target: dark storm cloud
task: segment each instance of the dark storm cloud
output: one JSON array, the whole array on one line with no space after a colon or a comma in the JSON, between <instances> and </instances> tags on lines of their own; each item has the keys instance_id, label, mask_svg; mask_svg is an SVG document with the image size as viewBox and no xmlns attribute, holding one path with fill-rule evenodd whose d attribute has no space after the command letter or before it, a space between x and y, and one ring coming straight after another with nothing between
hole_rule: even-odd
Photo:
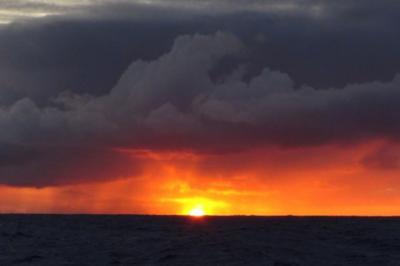
<instances>
[{"instance_id":1,"label":"dark storm cloud","mask_svg":"<svg viewBox=\"0 0 400 266\"><path fill-rule=\"evenodd\" d=\"M107 148L99 148L93 147L89 149L82 147L65 147L59 146L55 148L43 149L28 160L25 158L13 158L19 159L17 165L15 160L11 163L1 164L0 171L1 183L16 186L25 186L40 187L52 185L73 184L91 181L100 181L119 178L135 176L141 174L141 165L138 160L131 160L130 157ZM4 163L3 157L0 160Z\"/></svg>"},{"instance_id":2,"label":"dark storm cloud","mask_svg":"<svg viewBox=\"0 0 400 266\"><path fill-rule=\"evenodd\" d=\"M188 149L206 153L222 154L268 145L291 147L321 145L331 143L351 143L376 138L399 140L400 98L400 63L398 18L393 11L397 4L390 1L380 5L373 1L361 6L355 2L293 1L280 2L268 1L261 8L258 1L252 1L247 9L224 2L215 5L215 12L206 16L204 10L213 9L210 1L194 9L196 1L184 5L185 14L178 16L179 6L175 0L154 6L144 6L130 17L128 11L139 7L126 1L113 4L105 2L60 16L14 23L0 29L0 103L0 183L12 185L42 186L101 180L138 175L141 161L121 152L116 148L141 149Z\"/></svg>"},{"instance_id":3,"label":"dark storm cloud","mask_svg":"<svg viewBox=\"0 0 400 266\"><path fill-rule=\"evenodd\" d=\"M3 183L17 185L48 185L137 175L139 162L115 149L119 147L127 148L166 149L189 149L201 152L223 153L265 145L302 146L312 146L330 143L345 143L374 138L390 138L396 141L399 136L399 127L397 122L400 118L400 77L386 83L377 82L349 85L341 89L317 90L310 87L295 89L293 80L285 73L266 69L248 82L243 81L243 68L239 68L221 80L213 81L208 74L224 57L241 53L245 47L242 42L233 35L222 33L214 35L179 36L170 52L152 61L137 61L131 64L114 88L106 95L95 97L65 94L60 96L52 107L39 107L30 99L22 99L0 112L1 140L9 145L10 154L17 154L22 147L37 154L30 157L14 155L15 162L4 156L0 176Z\"/></svg>"},{"instance_id":4,"label":"dark storm cloud","mask_svg":"<svg viewBox=\"0 0 400 266\"><path fill-rule=\"evenodd\" d=\"M35 151L23 146L7 144L0 144L0 167L3 167L15 164L17 165L24 164L22 163L32 160L35 156L39 155Z\"/></svg>"},{"instance_id":5,"label":"dark storm cloud","mask_svg":"<svg viewBox=\"0 0 400 266\"><path fill-rule=\"evenodd\" d=\"M400 30L398 26L400 20L396 13L399 8L398 1L365 1L362 5L355 1L255 1L248 2L232 1L172 1L162 2L153 1L153 5L138 4L133 1L93 1L94 4L76 8L68 6L66 14L11 24L0 29L0 87L0 102L6 104L27 96L40 104L66 90L97 95L108 92L131 62L140 59L154 59L167 51L176 37L185 34L201 33L208 34L218 31L232 32L246 44L247 52L241 63L247 64L251 71L248 75L256 75L265 67L290 74L296 85L307 84L316 88L344 87L348 83L364 82L377 80L390 81L400 69ZM44 11L50 8L41 7Z\"/></svg>"}]
</instances>

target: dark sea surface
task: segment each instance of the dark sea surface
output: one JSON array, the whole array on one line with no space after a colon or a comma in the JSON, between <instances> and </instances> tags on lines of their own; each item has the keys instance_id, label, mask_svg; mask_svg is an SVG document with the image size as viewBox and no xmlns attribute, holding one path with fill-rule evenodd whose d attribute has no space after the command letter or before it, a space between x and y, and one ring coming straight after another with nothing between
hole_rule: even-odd
<instances>
[{"instance_id":1,"label":"dark sea surface","mask_svg":"<svg viewBox=\"0 0 400 266\"><path fill-rule=\"evenodd\" d=\"M17 265L135 265L268 265L275 266L316 265L320 266L335 265L356 265L369 266L400 265L400 218L276 217L209 217L197 218L173 216L106 216L62 215L0 215L0 266Z\"/></svg>"}]
</instances>

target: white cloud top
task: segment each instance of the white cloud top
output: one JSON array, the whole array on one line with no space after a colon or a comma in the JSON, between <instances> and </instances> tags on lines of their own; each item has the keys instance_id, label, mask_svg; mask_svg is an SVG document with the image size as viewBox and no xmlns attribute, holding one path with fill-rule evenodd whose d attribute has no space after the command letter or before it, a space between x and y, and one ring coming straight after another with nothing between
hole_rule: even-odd
<instances>
[{"instance_id":1,"label":"white cloud top","mask_svg":"<svg viewBox=\"0 0 400 266\"><path fill-rule=\"evenodd\" d=\"M319 1L307 1L309 2L287 0L281 1L269 0L265 1L257 0L246 1L242 0L229 1L225 0L218 1L208 0L199 1L195 0L190 1L176 0L83 0L4 0L0 2L0 23L7 24L21 19L34 18L56 15L60 15L85 16L91 14L94 9L108 5L111 6L126 5L139 6L144 7L148 6L178 10L184 10L190 13L195 12L199 12L209 14L215 14L228 13L242 11L251 11L271 13L297 13L309 16L318 17L324 14L325 4ZM137 16L134 11L131 16Z\"/></svg>"}]
</instances>

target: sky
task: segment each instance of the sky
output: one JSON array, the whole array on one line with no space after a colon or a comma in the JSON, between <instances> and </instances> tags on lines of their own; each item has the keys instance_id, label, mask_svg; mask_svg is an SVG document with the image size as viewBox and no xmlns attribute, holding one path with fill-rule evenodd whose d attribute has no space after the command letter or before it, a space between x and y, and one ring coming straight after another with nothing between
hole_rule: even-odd
<instances>
[{"instance_id":1,"label":"sky","mask_svg":"<svg viewBox=\"0 0 400 266\"><path fill-rule=\"evenodd\" d=\"M0 213L94 213L187 214L198 208L211 215L400 215L400 54L399 1L259 0L208 1L157 0L90 0L82 1L44 0L0 0Z\"/></svg>"}]
</instances>

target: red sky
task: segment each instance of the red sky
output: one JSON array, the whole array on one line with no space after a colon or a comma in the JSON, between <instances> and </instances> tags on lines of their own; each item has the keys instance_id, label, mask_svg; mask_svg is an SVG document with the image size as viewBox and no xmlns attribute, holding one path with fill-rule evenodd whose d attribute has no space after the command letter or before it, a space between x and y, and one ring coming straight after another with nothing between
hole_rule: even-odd
<instances>
[{"instance_id":1,"label":"red sky","mask_svg":"<svg viewBox=\"0 0 400 266\"><path fill-rule=\"evenodd\" d=\"M0 187L0 211L4 213L127 213L150 214L188 214L190 210L199 206L208 214L225 215L243 214L250 215L398 215L400 211L400 182L398 178L400 172L398 168L383 168L373 160L375 154L380 155L389 143L382 141L374 141L368 143L344 146L332 145L315 148L280 149L275 147L223 155L203 155L186 152L152 152L144 150L120 150L128 156L144 158L144 173L139 176L111 181L52 187L36 188Z\"/></svg>"}]
</instances>

